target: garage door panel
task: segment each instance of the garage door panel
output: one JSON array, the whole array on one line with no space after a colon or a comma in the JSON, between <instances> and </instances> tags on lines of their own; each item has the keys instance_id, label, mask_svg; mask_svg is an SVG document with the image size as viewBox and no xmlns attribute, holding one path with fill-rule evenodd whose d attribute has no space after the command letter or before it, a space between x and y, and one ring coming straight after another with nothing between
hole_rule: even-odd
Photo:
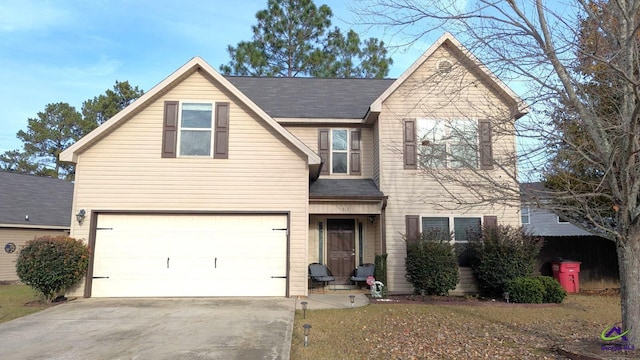
<instances>
[{"instance_id":1,"label":"garage door panel","mask_svg":"<svg viewBox=\"0 0 640 360\"><path fill-rule=\"evenodd\" d=\"M99 214L96 235L93 277L101 277L93 280L92 297L121 296L286 296L286 256L287 252L286 215L143 215Z\"/></svg>"}]
</instances>

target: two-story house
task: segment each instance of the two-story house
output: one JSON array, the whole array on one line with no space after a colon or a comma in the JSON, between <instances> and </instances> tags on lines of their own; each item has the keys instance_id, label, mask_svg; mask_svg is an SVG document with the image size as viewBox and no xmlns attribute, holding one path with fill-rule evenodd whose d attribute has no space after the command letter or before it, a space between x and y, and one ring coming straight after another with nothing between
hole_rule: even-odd
<instances>
[{"instance_id":1,"label":"two-story house","mask_svg":"<svg viewBox=\"0 0 640 360\"><path fill-rule=\"evenodd\" d=\"M388 254L388 291L407 292L412 290L405 278L406 235L412 237L430 226L456 232L455 241L464 241L463 229L494 223L519 224L519 203L498 202L469 209L447 210L448 206L434 207L426 198L446 203L445 190L461 194L474 191L457 186L448 187L424 176L425 166L466 176L462 164L447 157L447 153L463 154L469 165L492 176L496 162L515 153L514 121L525 113L523 102L450 34L445 34L397 79L256 78L223 76L200 58L194 58L111 119L62 153L61 160L76 163L76 183L73 203L74 215L83 211L87 215L83 222L73 221L72 236L86 240L93 250L87 281L76 291L87 296L301 296L308 294L308 263L327 263L339 285L349 283L349 276L357 265L372 262L377 254Z\"/></svg>"}]
</instances>

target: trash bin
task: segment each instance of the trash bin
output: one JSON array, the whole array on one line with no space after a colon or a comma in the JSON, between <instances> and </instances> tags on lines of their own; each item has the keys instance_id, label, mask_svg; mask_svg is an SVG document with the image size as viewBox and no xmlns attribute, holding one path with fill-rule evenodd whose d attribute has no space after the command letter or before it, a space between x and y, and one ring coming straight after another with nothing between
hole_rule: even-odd
<instances>
[{"instance_id":1,"label":"trash bin","mask_svg":"<svg viewBox=\"0 0 640 360\"><path fill-rule=\"evenodd\" d=\"M581 262L573 261L561 261L559 262L552 262L552 268L553 276L568 293L579 293L579 278L580 266Z\"/></svg>"}]
</instances>

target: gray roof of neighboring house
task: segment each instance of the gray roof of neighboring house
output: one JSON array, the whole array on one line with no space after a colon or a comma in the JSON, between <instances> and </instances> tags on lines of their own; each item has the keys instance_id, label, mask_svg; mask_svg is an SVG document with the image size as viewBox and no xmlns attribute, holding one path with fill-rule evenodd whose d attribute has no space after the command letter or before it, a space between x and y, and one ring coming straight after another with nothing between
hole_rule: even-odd
<instances>
[{"instance_id":1,"label":"gray roof of neighboring house","mask_svg":"<svg viewBox=\"0 0 640 360\"><path fill-rule=\"evenodd\" d=\"M304 118L363 119L370 106L396 79L359 79L311 78L259 77L244 77L226 76L224 77L273 118Z\"/></svg>"},{"instance_id":2,"label":"gray roof of neighboring house","mask_svg":"<svg viewBox=\"0 0 640 360\"><path fill-rule=\"evenodd\" d=\"M70 227L74 183L58 179L0 171L0 224L11 224L19 226L51 226ZM28 221L24 219L29 215Z\"/></svg>"},{"instance_id":3,"label":"gray roof of neighboring house","mask_svg":"<svg viewBox=\"0 0 640 360\"><path fill-rule=\"evenodd\" d=\"M523 228L532 235L549 237L562 236L593 236L595 235L574 225L567 222L559 222L557 215L549 210L537 208L535 204L529 205L529 196L550 196L545 193L544 185L539 181L534 183L524 183L520 184L521 196L521 201L524 206L528 206L529 210L529 224L523 224Z\"/></svg>"},{"instance_id":4,"label":"gray roof of neighboring house","mask_svg":"<svg viewBox=\"0 0 640 360\"><path fill-rule=\"evenodd\" d=\"M377 187L374 181L370 179L318 179L310 185L310 197L358 197L381 198L385 196Z\"/></svg>"}]
</instances>

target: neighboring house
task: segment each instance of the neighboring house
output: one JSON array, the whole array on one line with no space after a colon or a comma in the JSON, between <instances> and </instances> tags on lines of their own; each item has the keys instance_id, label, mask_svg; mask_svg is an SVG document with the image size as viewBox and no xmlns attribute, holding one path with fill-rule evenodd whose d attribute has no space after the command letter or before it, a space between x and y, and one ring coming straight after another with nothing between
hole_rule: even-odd
<instances>
[{"instance_id":1,"label":"neighboring house","mask_svg":"<svg viewBox=\"0 0 640 360\"><path fill-rule=\"evenodd\" d=\"M200 58L194 58L111 119L63 152L60 160L76 163L76 185L72 212L86 211L86 221L72 223L72 236L85 239L93 249L88 278L77 292L89 296L303 296L308 294L308 263L326 263L336 277L336 285L349 284L349 277L358 264L374 262L375 255L388 253L387 289L395 293L413 290L405 278L405 233L411 238L427 227L437 226L452 230L498 223L519 224L518 202L449 211L432 206L419 199L442 197L442 205L448 205L441 186L423 176L422 166L431 166L465 175L465 170L444 157L428 153L438 146L466 152L470 162L492 175L494 159L515 152L514 132L492 134L491 118L510 113L510 120L501 130L513 128L515 119L525 114L522 101L492 74L450 34L445 34L397 79L256 78L223 76ZM448 131L439 120L457 120L472 147L463 148L452 136L439 136ZM465 241L458 231L456 241Z\"/></svg>"},{"instance_id":2,"label":"neighboring house","mask_svg":"<svg viewBox=\"0 0 640 360\"><path fill-rule=\"evenodd\" d=\"M543 238L544 244L538 257L538 270L543 275L552 276L551 263L557 261L564 260L581 262L580 269L580 289L597 289L619 287L618 263L615 242L593 234L578 227L561 218L550 211L539 208L524 200L521 211L521 219L524 230L533 235ZM531 184L523 184L523 186L531 186Z\"/></svg>"},{"instance_id":3,"label":"neighboring house","mask_svg":"<svg viewBox=\"0 0 640 360\"><path fill-rule=\"evenodd\" d=\"M0 281L17 281L18 277L15 269L15 264L20 250L28 241L40 236L50 235L54 236L69 234L71 218L71 207L73 195L73 183L64 180L20 174L6 171L0 171L0 244L3 248L0 252Z\"/></svg>"}]
</instances>

